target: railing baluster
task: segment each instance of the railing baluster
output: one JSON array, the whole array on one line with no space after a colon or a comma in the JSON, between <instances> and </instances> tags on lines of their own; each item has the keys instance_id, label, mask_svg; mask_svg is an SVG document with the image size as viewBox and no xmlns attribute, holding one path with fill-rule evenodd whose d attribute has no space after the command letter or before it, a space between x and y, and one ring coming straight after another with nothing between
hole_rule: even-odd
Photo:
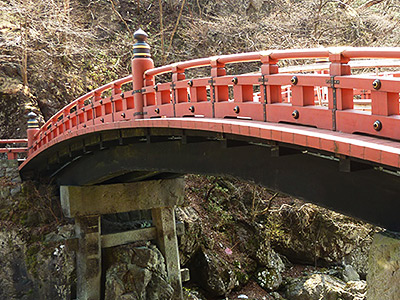
<instances>
[{"instance_id":1,"label":"railing baluster","mask_svg":"<svg viewBox=\"0 0 400 300\"><path fill-rule=\"evenodd\" d=\"M270 57L270 54L266 53L262 53L261 56L261 64L262 62L261 70L261 74L264 75L270 75L277 74L279 71L277 64L278 60L275 60ZM281 103L282 101L281 86L279 85L271 85L266 82L266 94L267 102L268 104L277 103Z\"/></svg>"}]
</instances>

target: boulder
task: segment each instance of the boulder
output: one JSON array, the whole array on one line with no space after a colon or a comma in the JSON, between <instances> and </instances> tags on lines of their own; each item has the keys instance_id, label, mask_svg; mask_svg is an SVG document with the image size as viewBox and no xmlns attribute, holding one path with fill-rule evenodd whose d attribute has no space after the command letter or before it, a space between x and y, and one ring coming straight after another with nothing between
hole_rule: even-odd
<instances>
[{"instance_id":1,"label":"boulder","mask_svg":"<svg viewBox=\"0 0 400 300\"><path fill-rule=\"evenodd\" d=\"M168 282L164 259L160 251L154 245L148 245L140 247L126 246L119 247L113 251L113 257L111 260L115 262L106 270L106 277L105 300L115 299L124 300L167 300L172 298L174 290Z\"/></svg>"},{"instance_id":2,"label":"boulder","mask_svg":"<svg viewBox=\"0 0 400 300\"><path fill-rule=\"evenodd\" d=\"M235 286L238 280L232 266L222 259L215 253L207 249L200 249L188 264L191 274L191 279L199 285L203 289L207 291L207 295L214 297L223 296L227 295Z\"/></svg>"},{"instance_id":3,"label":"boulder","mask_svg":"<svg viewBox=\"0 0 400 300\"><path fill-rule=\"evenodd\" d=\"M372 238L368 237L365 242L361 242L358 247L351 250L350 253L343 257L343 265L351 265L353 268L359 275L361 279L365 280L367 275L368 269L368 259L370 248L370 246L372 242Z\"/></svg>"},{"instance_id":4,"label":"boulder","mask_svg":"<svg viewBox=\"0 0 400 300\"><path fill-rule=\"evenodd\" d=\"M278 253L277 253L270 247L268 243L264 242L265 243L260 243L260 246L256 254L257 261L260 265L264 266L269 269L275 269L278 271L276 272L281 272L285 269L285 265L282 260Z\"/></svg>"},{"instance_id":5,"label":"boulder","mask_svg":"<svg viewBox=\"0 0 400 300\"><path fill-rule=\"evenodd\" d=\"M313 274L313 275L292 280L285 288L286 296L288 300L318 300L322 299L327 300L352 300L356 299L360 300L365 299L365 282L356 283L352 282L346 283L330 275L318 274Z\"/></svg>"},{"instance_id":6,"label":"boulder","mask_svg":"<svg viewBox=\"0 0 400 300\"><path fill-rule=\"evenodd\" d=\"M381 299L394 300L400 299L400 234L394 234L388 232L384 233L375 234L373 243L371 247L369 259L369 271L367 277L368 289L367 294L368 300L376 300Z\"/></svg>"},{"instance_id":7,"label":"boulder","mask_svg":"<svg viewBox=\"0 0 400 300\"><path fill-rule=\"evenodd\" d=\"M180 255L180 259L181 265L185 265L193 256L199 249L202 237L202 231L200 223L200 218L196 211L192 207L188 206L189 207L178 207L176 210L176 215L178 220L183 222L185 227L185 234L180 237L179 251Z\"/></svg>"},{"instance_id":8,"label":"boulder","mask_svg":"<svg viewBox=\"0 0 400 300\"><path fill-rule=\"evenodd\" d=\"M282 282L282 276L280 272L276 269L271 269L265 268L265 269L258 271L256 275L256 282L264 289L268 291L273 291L278 289Z\"/></svg>"},{"instance_id":9,"label":"boulder","mask_svg":"<svg viewBox=\"0 0 400 300\"><path fill-rule=\"evenodd\" d=\"M347 265L352 265L356 271L364 274L367 263L367 252L372 240L373 226L343 215L309 204L296 203L292 205L285 205L271 214L267 228L267 233L271 238L272 246L281 254L285 256L293 263L328 266L334 264L341 264L344 260ZM357 258L357 254L362 252L363 255ZM356 250L361 247L363 251Z\"/></svg>"},{"instance_id":10,"label":"boulder","mask_svg":"<svg viewBox=\"0 0 400 300\"><path fill-rule=\"evenodd\" d=\"M343 279L345 282L354 281L358 281L360 280L360 276L359 275L351 265L345 265L345 267L342 274L343 278Z\"/></svg>"},{"instance_id":11,"label":"boulder","mask_svg":"<svg viewBox=\"0 0 400 300\"><path fill-rule=\"evenodd\" d=\"M266 243L261 243L256 255L258 263L264 267L258 270L255 276L257 283L264 289L268 291L273 291L278 289L282 282L282 277L281 272L286 268L280 256Z\"/></svg>"}]
</instances>

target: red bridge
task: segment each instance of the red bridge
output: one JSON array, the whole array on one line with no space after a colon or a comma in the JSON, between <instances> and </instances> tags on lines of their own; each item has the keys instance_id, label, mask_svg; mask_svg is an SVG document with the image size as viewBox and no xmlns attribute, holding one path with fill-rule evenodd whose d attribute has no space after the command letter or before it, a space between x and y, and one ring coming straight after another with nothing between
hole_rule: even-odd
<instances>
[{"instance_id":1,"label":"red bridge","mask_svg":"<svg viewBox=\"0 0 400 300\"><path fill-rule=\"evenodd\" d=\"M61 185L87 185L134 181L146 178L162 178L188 173L231 175L254 181L285 193L353 215L396 231L400 231L398 215L400 208L400 120L399 111L400 73L363 74L357 70L363 67L399 66L400 48L366 48L278 50L219 56L192 60L155 68L152 61L144 32L137 32L132 65L133 74L105 85L77 99L65 107L39 128L33 114L29 122L27 159L20 166L22 177L39 176L54 176ZM229 66L237 63L257 63L257 72L245 74L228 74ZM296 68L284 68L278 66L288 60L302 60L303 65ZM200 77L186 78L194 69L200 73ZM324 62L311 64L317 60Z\"/></svg>"}]
</instances>

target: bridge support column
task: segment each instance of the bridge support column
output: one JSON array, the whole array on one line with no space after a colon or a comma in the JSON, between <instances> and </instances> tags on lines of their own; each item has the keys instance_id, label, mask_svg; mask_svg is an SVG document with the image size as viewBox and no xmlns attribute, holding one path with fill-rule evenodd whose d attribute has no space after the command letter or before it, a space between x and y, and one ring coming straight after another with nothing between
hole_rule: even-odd
<instances>
[{"instance_id":1,"label":"bridge support column","mask_svg":"<svg viewBox=\"0 0 400 300\"><path fill-rule=\"evenodd\" d=\"M177 235L176 232L175 211L174 207L164 207L160 208L156 208L152 209L152 213L153 223L157 230L157 243L161 251L165 258L167 271L169 279L174 290L174 299L180 300L183 299L182 288L182 284L180 264Z\"/></svg>"},{"instance_id":2,"label":"bridge support column","mask_svg":"<svg viewBox=\"0 0 400 300\"><path fill-rule=\"evenodd\" d=\"M368 300L396 300L400 299L400 234L386 232L384 233L376 233L369 254L368 268L367 283L368 288L367 295Z\"/></svg>"},{"instance_id":3,"label":"bridge support column","mask_svg":"<svg viewBox=\"0 0 400 300\"><path fill-rule=\"evenodd\" d=\"M77 252L78 300L101 299L101 249L130 243L141 240L156 240L159 247L165 258L168 279L174 289L174 300L182 300L182 285L175 218L175 206L183 201L184 193L184 179L170 179L168 180L156 180L132 183L88 186L61 186L60 190L62 210L65 216L75 218L76 230L79 239ZM100 217L104 214L121 213L136 210L152 210L153 227L111 234L101 235Z\"/></svg>"},{"instance_id":4,"label":"bridge support column","mask_svg":"<svg viewBox=\"0 0 400 300\"><path fill-rule=\"evenodd\" d=\"M93 216L77 217L75 219L75 231L79 238L77 256L77 299L82 300L95 300L101 298L101 258L100 215Z\"/></svg>"}]
</instances>

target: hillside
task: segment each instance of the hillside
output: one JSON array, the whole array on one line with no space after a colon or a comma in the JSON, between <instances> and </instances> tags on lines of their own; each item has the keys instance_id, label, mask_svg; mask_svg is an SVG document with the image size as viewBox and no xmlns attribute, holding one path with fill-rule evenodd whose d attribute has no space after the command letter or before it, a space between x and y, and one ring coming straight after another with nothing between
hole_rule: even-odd
<instances>
[{"instance_id":1,"label":"hillside","mask_svg":"<svg viewBox=\"0 0 400 300\"><path fill-rule=\"evenodd\" d=\"M148 33L155 66L173 62L208 56L261 50L329 46L396 46L400 43L398 2L392 0L378 1L340 1L308 0L304 1L244 0L233 1L185 0L136 1L130 0L64 0L48 1L26 0L1 0L0 5L0 38L1 60L0 111L2 115L0 137L20 136L24 134L24 116L28 110L36 109L45 120L64 105L81 95L105 83L130 73L130 63L132 56L133 32L140 27ZM239 66L242 72L251 71Z\"/></svg>"}]
</instances>

